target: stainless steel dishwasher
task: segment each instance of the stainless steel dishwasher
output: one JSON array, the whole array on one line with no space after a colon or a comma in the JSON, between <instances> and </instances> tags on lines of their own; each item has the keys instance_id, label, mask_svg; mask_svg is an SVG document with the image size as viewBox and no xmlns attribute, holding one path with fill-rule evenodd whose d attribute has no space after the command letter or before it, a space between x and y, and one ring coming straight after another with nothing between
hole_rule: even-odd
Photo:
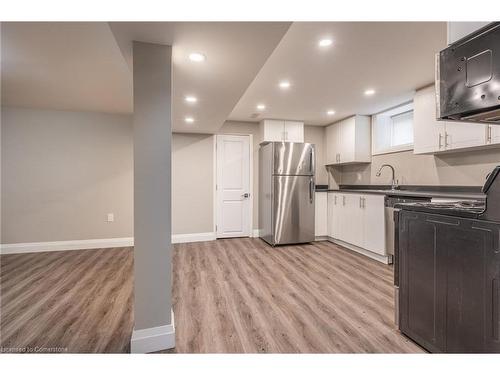
<instances>
[{"instance_id":1,"label":"stainless steel dishwasher","mask_svg":"<svg viewBox=\"0 0 500 375\"><path fill-rule=\"evenodd\" d=\"M431 201L431 197L418 197L396 196L391 196L389 195L385 197L385 214L387 247L388 254L395 256L394 249L395 224L394 221L394 213L395 209L394 206L399 203L406 203L427 201Z\"/></svg>"}]
</instances>

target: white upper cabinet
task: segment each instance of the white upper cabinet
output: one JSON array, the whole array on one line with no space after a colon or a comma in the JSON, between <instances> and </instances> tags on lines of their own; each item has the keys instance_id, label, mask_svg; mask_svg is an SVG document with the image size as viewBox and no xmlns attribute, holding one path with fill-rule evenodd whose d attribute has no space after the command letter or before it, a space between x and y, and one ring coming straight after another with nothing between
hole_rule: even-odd
<instances>
[{"instance_id":1,"label":"white upper cabinet","mask_svg":"<svg viewBox=\"0 0 500 375\"><path fill-rule=\"evenodd\" d=\"M326 141L327 139L326 148L326 164L338 164L338 156L340 152L340 125L338 124L327 126L326 131Z\"/></svg>"},{"instance_id":2,"label":"white upper cabinet","mask_svg":"<svg viewBox=\"0 0 500 375\"><path fill-rule=\"evenodd\" d=\"M436 119L436 103L434 85L417 91L414 97L414 154L432 153L440 150L443 145L444 122L438 121Z\"/></svg>"},{"instance_id":3,"label":"white upper cabinet","mask_svg":"<svg viewBox=\"0 0 500 375\"><path fill-rule=\"evenodd\" d=\"M457 122L446 122L445 125L444 145L446 150L475 147L485 145L486 141L486 127L484 124Z\"/></svg>"},{"instance_id":4,"label":"white upper cabinet","mask_svg":"<svg viewBox=\"0 0 500 375\"><path fill-rule=\"evenodd\" d=\"M261 122L261 128L263 141L268 141L272 142L277 141L282 141L284 137L284 120L265 120Z\"/></svg>"},{"instance_id":5,"label":"white upper cabinet","mask_svg":"<svg viewBox=\"0 0 500 375\"><path fill-rule=\"evenodd\" d=\"M327 146L327 164L338 164L363 163L371 161L371 141L370 120L370 116L361 116L357 115L328 126L326 130Z\"/></svg>"},{"instance_id":6,"label":"white upper cabinet","mask_svg":"<svg viewBox=\"0 0 500 375\"><path fill-rule=\"evenodd\" d=\"M487 143L490 144L500 144L500 126L498 125L487 125L486 127L486 131Z\"/></svg>"},{"instance_id":7,"label":"white upper cabinet","mask_svg":"<svg viewBox=\"0 0 500 375\"><path fill-rule=\"evenodd\" d=\"M295 121L284 121L285 141L294 142L304 142L304 124L303 122Z\"/></svg>"},{"instance_id":8,"label":"white upper cabinet","mask_svg":"<svg viewBox=\"0 0 500 375\"><path fill-rule=\"evenodd\" d=\"M487 144L488 129L486 125L471 123L440 121L436 120L436 96L434 86L430 86L416 92L414 99L414 153L419 154L434 153L483 146Z\"/></svg>"},{"instance_id":9,"label":"white upper cabinet","mask_svg":"<svg viewBox=\"0 0 500 375\"><path fill-rule=\"evenodd\" d=\"M304 123L299 121L277 120L264 120L260 122L261 129L262 141L295 142L304 142Z\"/></svg>"}]
</instances>

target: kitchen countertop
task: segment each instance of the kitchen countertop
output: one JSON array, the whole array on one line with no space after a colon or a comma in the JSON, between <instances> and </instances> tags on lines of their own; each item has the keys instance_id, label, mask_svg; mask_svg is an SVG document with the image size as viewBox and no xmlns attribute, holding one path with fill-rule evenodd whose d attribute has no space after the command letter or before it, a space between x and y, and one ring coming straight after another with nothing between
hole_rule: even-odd
<instances>
[{"instance_id":1,"label":"kitchen countertop","mask_svg":"<svg viewBox=\"0 0 500 375\"><path fill-rule=\"evenodd\" d=\"M458 199L463 199L484 200L486 196L481 191L481 187L473 186L469 187L465 186L429 186L405 185L401 186L396 190L391 190L391 186L381 185L340 185L339 189L328 189L329 192L351 193L374 194L378 194L390 196L426 197Z\"/></svg>"},{"instance_id":2,"label":"kitchen countertop","mask_svg":"<svg viewBox=\"0 0 500 375\"><path fill-rule=\"evenodd\" d=\"M318 192L326 192L330 189L328 189L328 185L316 185L315 187L315 191Z\"/></svg>"}]
</instances>

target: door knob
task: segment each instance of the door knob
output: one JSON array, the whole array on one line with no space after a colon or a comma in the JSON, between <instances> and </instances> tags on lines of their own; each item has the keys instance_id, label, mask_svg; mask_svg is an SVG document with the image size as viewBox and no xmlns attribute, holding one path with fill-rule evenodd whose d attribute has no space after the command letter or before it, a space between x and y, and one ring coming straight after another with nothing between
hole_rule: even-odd
<instances>
[{"instance_id":1,"label":"door knob","mask_svg":"<svg viewBox=\"0 0 500 375\"><path fill-rule=\"evenodd\" d=\"M250 196L250 194L249 193L245 193L241 196L244 198L249 198Z\"/></svg>"}]
</instances>

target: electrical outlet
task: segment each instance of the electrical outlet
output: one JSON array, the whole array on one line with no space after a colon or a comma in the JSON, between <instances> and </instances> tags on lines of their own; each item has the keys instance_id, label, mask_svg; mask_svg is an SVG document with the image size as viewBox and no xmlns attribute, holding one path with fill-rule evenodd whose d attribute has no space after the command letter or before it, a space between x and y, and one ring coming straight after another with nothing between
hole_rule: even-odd
<instances>
[{"instance_id":1,"label":"electrical outlet","mask_svg":"<svg viewBox=\"0 0 500 375\"><path fill-rule=\"evenodd\" d=\"M108 213L107 216L107 222L114 222L114 214L112 213Z\"/></svg>"}]
</instances>

